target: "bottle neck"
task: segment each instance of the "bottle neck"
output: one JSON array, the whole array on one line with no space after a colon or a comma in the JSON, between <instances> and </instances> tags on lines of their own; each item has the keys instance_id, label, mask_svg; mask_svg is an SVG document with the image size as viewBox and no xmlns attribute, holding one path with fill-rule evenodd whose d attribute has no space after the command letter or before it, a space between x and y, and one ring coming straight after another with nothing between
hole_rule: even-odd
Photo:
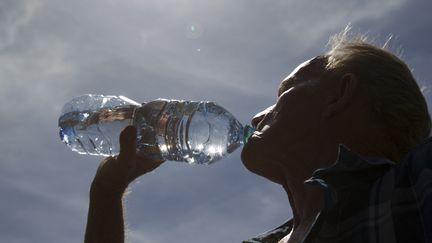
<instances>
[{"instance_id":1,"label":"bottle neck","mask_svg":"<svg viewBox=\"0 0 432 243\"><path fill-rule=\"evenodd\" d=\"M256 129L248 125L245 125L243 129L243 144L246 144L251 136L252 136Z\"/></svg>"}]
</instances>

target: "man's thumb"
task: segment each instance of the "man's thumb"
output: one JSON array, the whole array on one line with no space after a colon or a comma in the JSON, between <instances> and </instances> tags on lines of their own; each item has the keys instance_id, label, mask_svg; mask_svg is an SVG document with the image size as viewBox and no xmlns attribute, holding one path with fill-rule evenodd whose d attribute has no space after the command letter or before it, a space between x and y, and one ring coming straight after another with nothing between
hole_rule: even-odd
<instances>
[{"instance_id":1,"label":"man's thumb","mask_svg":"<svg viewBox=\"0 0 432 243\"><path fill-rule=\"evenodd\" d=\"M119 156L123 159L132 159L136 152L136 137L137 129L133 126L128 126L121 132L120 137L120 152Z\"/></svg>"}]
</instances>

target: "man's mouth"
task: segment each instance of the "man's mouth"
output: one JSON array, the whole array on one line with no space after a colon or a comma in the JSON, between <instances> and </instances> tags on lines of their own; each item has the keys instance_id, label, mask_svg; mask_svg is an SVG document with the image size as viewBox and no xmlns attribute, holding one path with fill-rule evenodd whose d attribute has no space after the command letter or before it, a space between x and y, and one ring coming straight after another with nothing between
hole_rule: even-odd
<instances>
[{"instance_id":1,"label":"man's mouth","mask_svg":"<svg viewBox=\"0 0 432 243\"><path fill-rule=\"evenodd\" d=\"M261 138L261 134L263 133L256 131L252 134L251 138L252 137L254 137Z\"/></svg>"},{"instance_id":2,"label":"man's mouth","mask_svg":"<svg viewBox=\"0 0 432 243\"><path fill-rule=\"evenodd\" d=\"M256 129L258 130L254 131L251 137L257 137L261 138L262 134L271 127L269 125L265 125L260 129Z\"/></svg>"}]
</instances>

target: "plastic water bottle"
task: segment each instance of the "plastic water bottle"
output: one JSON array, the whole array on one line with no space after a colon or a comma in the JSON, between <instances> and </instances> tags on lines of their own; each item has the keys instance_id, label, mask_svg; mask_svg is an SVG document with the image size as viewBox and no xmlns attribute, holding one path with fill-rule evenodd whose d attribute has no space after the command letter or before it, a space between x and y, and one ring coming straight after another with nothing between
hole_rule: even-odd
<instances>
[{"instance_id":1,"label":"plastic water bottle","mask_svg":"<svg viewBox=\"0 0 432 243\"><path fill-rule=\"evenodd\" d=\"M187 162L193 164L210 164L226 156L245 143L255 130L249 126L242 126L231 113L213 102L205 101L189 101L158 99L147 103L141 104L122 96L84 95L73 99L64 106L59 120L60 134L60 139L73 150L81 154L108 156L119 154L119 135L125 126L134 125L137 129L137 152L151 158Z\"/></svg>"}]
</instances>

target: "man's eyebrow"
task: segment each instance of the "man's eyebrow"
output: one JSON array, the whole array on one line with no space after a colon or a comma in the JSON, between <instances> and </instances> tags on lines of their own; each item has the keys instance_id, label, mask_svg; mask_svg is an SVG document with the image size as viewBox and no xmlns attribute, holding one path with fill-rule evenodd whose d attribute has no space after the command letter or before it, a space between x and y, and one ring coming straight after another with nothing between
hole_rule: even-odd
<instances>
[{"instance_id":1,"label":"man's eyebrow","mask_svg":"<svg viewBox=\"0 0 432 243\"><path fill-rule=\"evenodd\" d=\"M280 86L278 90L278 98L281 95L287 90L297 83L298 80L294 77L292 77L288 79L283 81Z\"/></svg>"},{"instance_id":2,"label":"man's eyebrow","mask_svg":"<svg viewBox=\"0 0 432 243\"><path fill-rule=\"evenodd\" d=\"M278 96L277 94L278 98L286 89L286 87L287 85L283 82L280 86L278 90Z\"/></svg>"}]
</instances>

